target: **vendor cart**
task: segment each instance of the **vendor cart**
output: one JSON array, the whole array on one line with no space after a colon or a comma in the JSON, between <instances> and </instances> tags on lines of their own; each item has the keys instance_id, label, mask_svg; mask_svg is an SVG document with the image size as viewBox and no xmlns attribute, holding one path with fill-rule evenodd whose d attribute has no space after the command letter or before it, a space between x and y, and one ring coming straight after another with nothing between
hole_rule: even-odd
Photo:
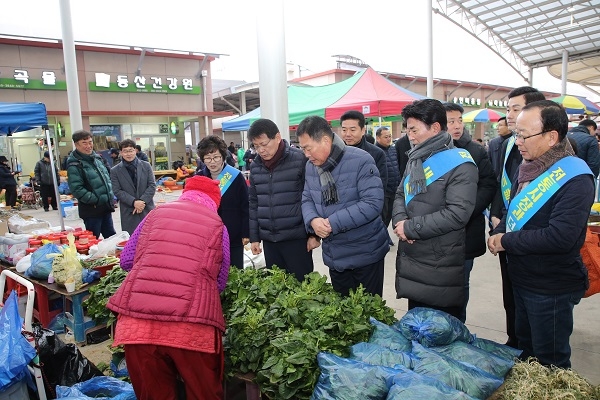
<instances>
[{"instance_id":1,"label":"vendor cart","mask_svg":"<svg viewBox=\"0 0 600 400\"><path fill-rule=\"evenodd\" d=\"M17 275L13 272L8 270L3 270L0 276L0 293L4 293L4 289L7 279L11 279L24 286L27 290L27 301L25 309L24 325L25 331L29 333L28 342L35 347L35 340L33 336L32 322L35 293L33 284L29 281ZM39 400L47 400L41 369L39 367L39 355L37 355L33 360L33 368L30 364L28 368L34 377L38 392Z\"/></svg>"}]
</instances>

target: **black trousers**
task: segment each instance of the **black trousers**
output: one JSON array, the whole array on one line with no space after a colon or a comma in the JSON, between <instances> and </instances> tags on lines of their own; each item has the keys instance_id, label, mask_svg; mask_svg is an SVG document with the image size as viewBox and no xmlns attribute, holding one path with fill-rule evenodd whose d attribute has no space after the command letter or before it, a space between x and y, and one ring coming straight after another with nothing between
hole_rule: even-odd
<instances>
[{"instance_id":1,"label":"black trousers","mask_svg":"<svg viewBox=\"0 0 600 400\"><path fill-rule=\"evenodd\" d=\"M17 186L15 185L6 185L1 189L5 189L5 199L6 205L11 207L15 207L17 199Z\"/></svg>"},{"instance_id":2,"label":"black trousers","mask_svg":"<svg viewBox=\"0 0 600 400\"><path fill-rule=\"evenodd\" d=\"M500 263L502 282L503 303L506 315L506 331L508 338L507 344L517 349L518 343L515 331L515 302L512 283L508 273L508 264L506 254L506 252L499 252L498 256Z\"/></svg>"},{"instance_id":3,"label":"black trousers","mask_svg":"<svg viewBox=\"0 0 600 400\"><path fill-rule=\"evenodd\" d=\"M48 185L40 184L40 193L42 201L43 206L45 210L49 209L50 204L54 210L58 209L57 205L57 201L55 191L53 185ZM48 197L52 199L51 200L49 205Z\"/></svg>"},{"instance_id":4,"label":"black trousers","mask_svg":"<svg viewBox=\"0 0 600 400\"><path fill-rule=\"evenodd\" d=\"M293 273L300 282L304 281L304 276L309 273L314 271L314 265L312 257L312 251L307 253L307 238L277 242L262 241L267 269L276 264L279 268L284 269L289 273Z\"/></svg>"},{"instance_id":5,"label":"black trousers","mask_svg":"<svg viewBox=\"0 0 600 400\"><path fill-rule=\"evenodd\" d=\"M344 296L348 295L350 290L358 288L360 284L362 284L366 292L374 295L377 294L381 297L383 290L384 268L384 258L374 263L362 267L340 272L333 269L329 269L332 285L335 291L336 291Z\"/></svg>"},{"instance_id":6,"label":"black trousers","mask_svg":"<svg viewBox=\"0 0 600 400\"><path fill-rule=\"evenodd\" d=\"M242 269L244 268L244 247L243 247L240 242L240 246L231 246L230 249L230 265Z\"/></svg>"},{"instance_id":7,"label":"black trousers","mask_svg":"<svg viewBox=\"0 0 600 400\"><path fill-rule=\"evenodd\" d=\"M389 225L392 218L393 205L395 198L395 193L385 193L383 211L382 209L381 217L386 228L387 229Z\"/></svg>"}]
</instances>

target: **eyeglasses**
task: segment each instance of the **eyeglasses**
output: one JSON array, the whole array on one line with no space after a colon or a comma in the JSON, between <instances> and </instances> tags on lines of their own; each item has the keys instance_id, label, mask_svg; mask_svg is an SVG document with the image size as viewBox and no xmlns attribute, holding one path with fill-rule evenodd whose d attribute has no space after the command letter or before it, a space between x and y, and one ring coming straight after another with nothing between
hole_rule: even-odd
<instances>
[{"instance_id":1,"label":"eyeglasses","mask_svg":"<svg viewBox=\"0 0 600 400\"><path fill-rule=\"evenodd\" d=\"M266 143L262 144L253 144L254 147L256 151L260 151L261 148L266 148L266 147L270 142L273 139L269 139Z\"/></svg>"},{"instance_id":2,"label":"eyeglasses","mask_svg":"<svg viewBox=\"0 0 600 400\"><path fill-rule=\"evenodd\" d=\"M526 139L544 134L549 132L551 131L542 131L542 132L535 134L527 136L523 136L522 134L516 134L515 137L516 140L520 140L524 142L526 141Z\"/></svg>"},{"instance_id":3,"label":"eyeglasses","mask_svg":"<svg viewBox=\"0 0 600 400\"><path fill-rule=\"evenodd\" d=\"M136 150L134 149L125 149L121 150L122 155L123 154L127 154L136 153Z\"/></svg>"},{"instance_id":4,"label":"eyeglasses","mask_svg":"<svg viewBox=\"0 0 600 400\"><path fill-rule=\"evenodd\" d=\"M222 161L222 156L215 156L211 158L205 157L207 158L203 158L204 163L207 164L211 162L213 162L217 163Z\"/></svg>"}]
</instances>

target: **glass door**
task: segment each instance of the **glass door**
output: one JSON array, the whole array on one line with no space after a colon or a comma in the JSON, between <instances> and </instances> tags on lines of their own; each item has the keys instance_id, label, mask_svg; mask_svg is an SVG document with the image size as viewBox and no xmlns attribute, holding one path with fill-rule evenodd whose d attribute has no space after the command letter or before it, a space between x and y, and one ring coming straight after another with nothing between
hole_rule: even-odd
<instances>
[{"instance_id":1,"label":"glass door","mask_svg":"<svg viewBox=\"0 0 600 400\"><path fill-rule=\"evenodd\" d=\"M168 136L139 136L135 135L133 139L136 145L140 145L142 150L148 157L149 162L152 166L153 170L167 170L171 169L170 156L170 144Z\"/></svg>"}]
</instances>

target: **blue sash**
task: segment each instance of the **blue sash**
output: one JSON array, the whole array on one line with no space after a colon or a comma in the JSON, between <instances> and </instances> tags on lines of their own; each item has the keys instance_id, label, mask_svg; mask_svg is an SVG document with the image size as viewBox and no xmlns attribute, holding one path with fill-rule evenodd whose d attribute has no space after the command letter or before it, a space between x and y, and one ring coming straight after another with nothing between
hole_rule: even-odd
<instances>
[{"instance_id":1,"label":"blue sash","mask_svg":"<svg viewBox=\"0 0 600 400\"><path fill-rule=\"evenodd\" d=\"M219 186L222 197L230 186L233 181L237 176L240 172L239 170L225 163L225 166L222 171L217 178L219 182Z\"/></svg>"},{"instance_id":2,"label":"blue sash","mask_svg":"<svg viewBox=\"0 0 600 400\"><path fill-rule=\"evenodd\" d=\"M512 183L506 172L506 163L509 155L516 141L515 136L512 136L508 141L502 169L501 188L501 193L502 199L504 203L505 208L508 209L509 204L510 200L510 195Z\"/></svg>"},{"instance_id":3,"label":"blue sash","mask_svg":"<svg viewBox=\"0 0 600 400\"><path fill-rule=\"evenodd\" d=\"M461 164L468 162L475 163L470 153L466 150L458 148L453 148L437 153L425 161L423 165L427 186ZM409 193L409 174L405 178L404 183L405 205L407 205L415 195Z\"/></svg>"},{"instance_id":4,"label":"blue sash","mask_svg":"<svg viewBox=\"0 0 600 400\"><path fill-rule=\"evenodd\" d=\"M572 178L579 175L588 174L592 175L591 171L585 162L577 157L569 156L560 160L554 164L546 171L529 184L518 194L511 200L508 210L506 222L506 232L519 231L559 189Z\"/></svg>"}]
</instances>

